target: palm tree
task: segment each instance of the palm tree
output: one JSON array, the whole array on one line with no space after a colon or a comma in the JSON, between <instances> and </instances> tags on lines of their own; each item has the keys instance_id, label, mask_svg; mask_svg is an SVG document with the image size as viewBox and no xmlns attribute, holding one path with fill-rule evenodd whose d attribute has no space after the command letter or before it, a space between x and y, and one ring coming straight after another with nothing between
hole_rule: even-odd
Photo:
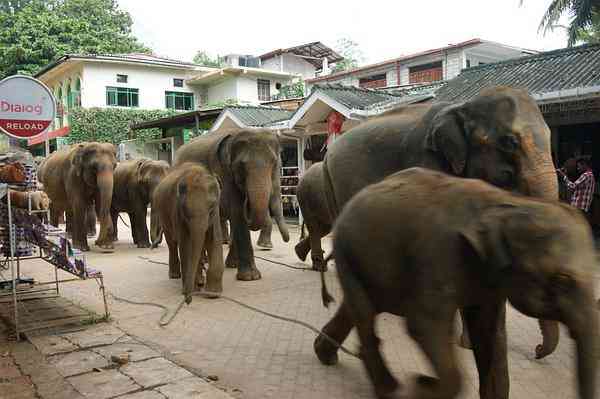
<instances>
[{"instance_id":1,"label":"palm tree","mask_svg":"<svg viewBox=\"0 0 600 399\"><path fill-rule=\"evenodd\" d=\"M539 26L539 30L545 33L559 26L556 24L564 13L568 12L571 18L567 28L568 40L568 46L572 46L580 39L581 32L587 29L592 25L592 21L595 13L600 12L600 0L552 0L542 19Z\"/></svg>"}]
</instances>

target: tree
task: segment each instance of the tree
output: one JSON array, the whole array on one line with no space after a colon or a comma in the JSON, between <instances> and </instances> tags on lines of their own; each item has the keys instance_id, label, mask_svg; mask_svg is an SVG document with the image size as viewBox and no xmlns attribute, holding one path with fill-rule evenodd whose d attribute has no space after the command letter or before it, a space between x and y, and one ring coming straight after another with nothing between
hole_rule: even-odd
<instances>
[{"instance_id":1,"label":"tree","mask_svg":"<svg viewBox=\"0 0 600 399\"><path fill-rule=\"evenodd\" d=\"M33 74L42 67L68 53L85 54L113 54L137 52L148 53L150 50L138 41L131 33L132 20L128 13L119 9L115 0L33 0L17 11L0 11L0 78L18 73ZM20 2L9 2L15 4Z\"/></svg>"},{"instance_id":2,"label":"tree","mask_svg":"<svg viewBox=\"0 0 600 399\"><path fill-rule=\"evenodd\" d=\"M0 0L0 12L4 12L8 13L13 14L17 12L23 8L32 1L30 0Z\"/></svg>"},{"instance_id":3,"label":"tree","mask_svg":"<svg viewBox=\"0 0 600 399\"><path fill-rule=\"evenodd\" d=\"M350 39L346 38L338 39L334 48L336 52L337 52L345 58L341 61L337 62L333 68L333 72L338 72L347 70L353 68L358 67L364 60L364 55L358 44Z\"/></svg>"},{"instance_id":4,"label":"tree","mask_svg":"<svg viewBox=\"0 0 600 399\"><path fill-rule=\"evenodd\" d=\"M600 10L599 12L595 12L592 18L592 22L590 26L585 29L581 29L577 34L577 41L579 42L591 44L600 44Z\"/></svg>"},{"instance_id":5,"label":"tree","mask_svg":"<svg viewBox=\"0 0 600 399\"><path fill-rule=\"evenodd\" d=\"M222 68L224 65L224 59L217 55L214 59L206 52L200 49L193 58L193 62L196 64L207 67Z\"/></svg>"},{"instance_id":6,"label":"tree","mask_svg":"<svg viewBox=\"0 0 600 399\"><path fill-rule=\"evenodd\" d=\"M557 24L560 19L565 13L569 13L570 19L569 25L567 28L568 42L568 46L573 46L581 38L581 34L589 29L593 23L594 13L600 12L600 0L552 0L541 21L539 27L540 31L548 32L559 26Z\"/></svg>"}]
</instances>

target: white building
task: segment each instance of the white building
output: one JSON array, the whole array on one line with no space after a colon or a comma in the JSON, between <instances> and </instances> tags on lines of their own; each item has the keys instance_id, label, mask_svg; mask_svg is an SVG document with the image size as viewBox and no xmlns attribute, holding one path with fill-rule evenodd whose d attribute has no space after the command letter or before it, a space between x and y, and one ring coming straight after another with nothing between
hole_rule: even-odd
<instances>
[{"instance_id":1,"label":"white building","mask_svg":"<svg viewBox=\"0 0 600 399\"><path fill-rule=\"evenodd\" d=\"M437 49L432 49L345 71L317 77L306 81L308 87L323 83L334 83L365 88L377 88L394 87L429 83L451 79L457 76L464 68L516 58L526 55L535 54L533 51L480 39L474 39L460 43L448 45Z\"/></svg>"}]
</instances>

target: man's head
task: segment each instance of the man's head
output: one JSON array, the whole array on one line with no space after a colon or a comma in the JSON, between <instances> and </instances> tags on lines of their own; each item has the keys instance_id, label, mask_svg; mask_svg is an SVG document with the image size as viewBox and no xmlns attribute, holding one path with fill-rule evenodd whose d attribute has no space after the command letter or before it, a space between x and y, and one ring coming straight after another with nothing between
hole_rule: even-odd
<instances>
[{"instance_id":1,"label":"man's head","mask_svg":"<svg viewBox=\"0 0 600 399\"><path fill-rule=\"evenodd\" d=\"M580 173L582 173L588 170L589 169L589 165L587 160L584 158L579 158L577 161L576 166L577 164L577 171Z\"/></svg>"}]
</instances>

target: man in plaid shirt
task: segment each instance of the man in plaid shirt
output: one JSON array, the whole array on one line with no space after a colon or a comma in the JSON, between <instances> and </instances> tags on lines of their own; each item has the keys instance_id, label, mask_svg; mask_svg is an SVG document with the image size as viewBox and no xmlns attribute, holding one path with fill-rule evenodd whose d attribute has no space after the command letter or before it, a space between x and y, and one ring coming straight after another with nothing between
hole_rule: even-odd
<instances>
[{"instance_id":1,"label":"man in plaid shirt","mask_svg":"<svg viewBox=\"0 0 600 399\"><path fill-rule=\"evenodd\" d=\"M582 158L577 161L577 172L582 174L580 176L575 182L570 181L567 175L562 170L558 170L561 175L564 182L572 192L570 204L575 207L583 211L587 216L589 212L595 188L595 179L593 173L586 160Z\"/></svg>"}]
</instances>

